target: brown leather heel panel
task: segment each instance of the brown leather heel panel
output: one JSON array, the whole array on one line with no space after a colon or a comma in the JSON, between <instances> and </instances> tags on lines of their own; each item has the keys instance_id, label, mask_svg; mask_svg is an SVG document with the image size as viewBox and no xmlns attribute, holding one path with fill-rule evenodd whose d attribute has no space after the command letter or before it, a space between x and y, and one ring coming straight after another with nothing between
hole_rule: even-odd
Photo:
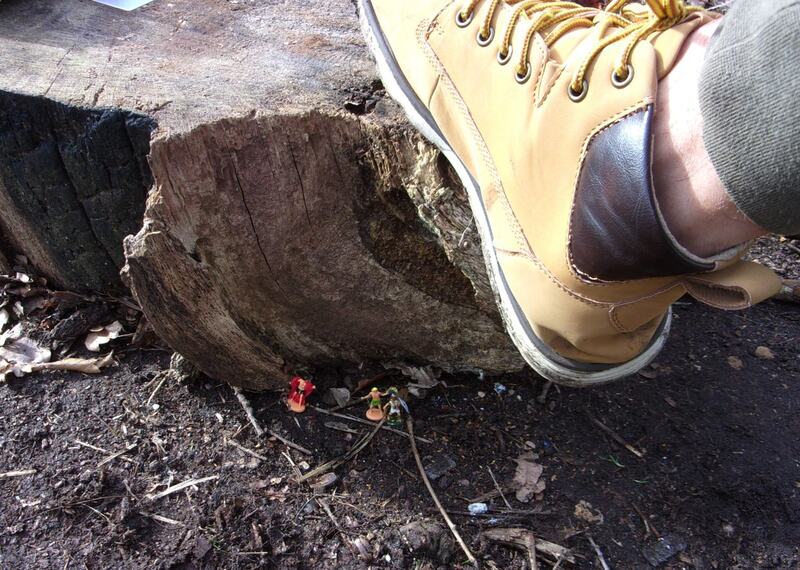
<instances>
[{"instance_id":1,"label":"brown leather heel panel","mask_svg":"<svg viewBox=\"0 0 800 570\"><path fill-rule=\"evenodd\" d=\"M714 265L696 263L684 256L673 246L662 227L653 195L650 167L653 105L649 106L618 121L596 134L589 144L579 178L571 220L571 232L569 248L571 262L578 275L588 281L620 281L694 273L712 269Z\"/></svg>"}]
</instances>

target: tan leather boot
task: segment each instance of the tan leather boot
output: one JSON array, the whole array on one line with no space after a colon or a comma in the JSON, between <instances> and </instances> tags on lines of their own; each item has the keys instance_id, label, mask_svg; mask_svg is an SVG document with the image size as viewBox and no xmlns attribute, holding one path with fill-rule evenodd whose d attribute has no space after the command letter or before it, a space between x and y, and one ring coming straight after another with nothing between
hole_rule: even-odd
<instances>
[{"instance_id":1,"label":"tan leather boot","mask_svg":"<svg viewBox=\"0 0 800 570\"><path fill-rule=\"evenodd\" d=\"M604 383L637 372L658 354L669 332L672 303L685 294L719 308L745 308L776 293L780 280L764 266L739 261L744 248L725 252L712 259L700 259L681 247L666 228L653 191L651 171L652 125L658 82L668 74L689 34L714 16L676 0L647 0L646 4L615 0L604 10L590 9L571 2L475 0L360 0L362 24L388 92L401 103L412 122L452 163L469 194L488 269L507 330L527 362L543 376L558 383L581 386Z\"/></svg>"}]
</instances>

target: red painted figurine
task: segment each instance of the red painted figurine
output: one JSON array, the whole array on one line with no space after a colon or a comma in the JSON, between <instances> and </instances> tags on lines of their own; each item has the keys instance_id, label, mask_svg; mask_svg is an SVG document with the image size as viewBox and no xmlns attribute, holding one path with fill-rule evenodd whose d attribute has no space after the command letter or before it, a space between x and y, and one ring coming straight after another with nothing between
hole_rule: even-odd
<instances>
[{"instance_id":1,"label":"red painted figurine","mask_svg":"<svg viewBox=\"0 0 800 570\"><path fill-rule=\"evenodd\" d=\"M314 391L315 387L313 383L298 376L293 376L290 383L290 391L288 397L287 404L290 410L296 413L301 413L305 411L307 397Z\"/></svg>"}]
</instances>

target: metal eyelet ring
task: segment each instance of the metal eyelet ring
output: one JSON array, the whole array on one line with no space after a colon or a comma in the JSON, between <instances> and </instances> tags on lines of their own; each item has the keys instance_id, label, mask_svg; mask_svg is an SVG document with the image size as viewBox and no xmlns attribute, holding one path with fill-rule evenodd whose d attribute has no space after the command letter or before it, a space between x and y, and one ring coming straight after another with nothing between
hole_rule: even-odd
<instances>
[{"instance_id":1,"label":"metal eyelet ring","mask_svg":"<svg viewBox=\"0 0 800 570\"><path fill-rule=\"evenodd\" d=\"M623 88L631 83L634 74L634 70L631 64L628 64L626 69L628 74L623 78L618 77L617 70L612 71L611 81L613 85L617 88Z\"/></svg>"},{"instance_id":2,"label":"metal eyelet ring","mask_svg":"<svg viewBox=\"0 0 800 570\"><path fill-rule=\"evenodd\" d=\"M468 26L472 21L474 16L474 12L471 12L465 17L460 10L456 14L455 20L458 27L464 28Z\"/></svg>"},{"instance_id":3,"label":"metal eyelet ring","mask_svg":"<svg viewBox=\"0 0 800 570\"><path fill-rule=\"evenodd\" d=\"M485 47L489 45L492 41L494 37L494 28L490 26L488 36L484 37L482 34L482 30L479 30L477 36L477 42L480 46Z\"/></svg>"},{"instance_id":4,"label":"metal eyelet ring","mask_svg":"<svg viewBox=\"0 0 800 570\"><path fill-rule=\"evenodd\" d=\"M513 46L509 44L507 51L505 55L500 51L498 51L497 56L497 60L500 65L505 65L510 61L512 54L513 50Z\"/></svg>"},{"instance_id":5,"label":"metal eyelet ring","mask_svg":"<svg viewBox=\"0 0 800 570\"><path fill-rule=\"evenodd\" d=\"M529 80L532 72L532 68L530 62L526 62L526 73L520 76L518 68L515 72L515 79L519 84L523 84Z\"/></svg>"},{"instance_id":6,"label":"metal eyelet ring","mask_svg":"<svg viewBox=\"0 0 800 570\"><path fill-rule=\"evenodd\" d=\"M588 81L584 79L580 92L575 92L573 89L571 83L568 87L568 95L571 100L576 103L582 101L586 96L588 92Z\"/></svg>"}]
</instances>

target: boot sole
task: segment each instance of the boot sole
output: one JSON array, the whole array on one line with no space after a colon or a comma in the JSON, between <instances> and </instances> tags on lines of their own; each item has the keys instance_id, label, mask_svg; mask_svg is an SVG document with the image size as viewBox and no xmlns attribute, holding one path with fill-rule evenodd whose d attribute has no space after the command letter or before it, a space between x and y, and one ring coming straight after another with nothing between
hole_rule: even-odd
<instances>
[{"instance_id":1,"label":"boot sole","mask_svg":"<svg viewBox=\"0 0 800 570\"><path fill-rule=\"evenodd\" d=\"M585 387L605 384L634 374L651 362L663 348L670 331L672 314L670 308L647 347L639 356L624 363L608 365L586 363L570 360L556 353L536 335L509 288L493 246L492 232L478 184L450 146L429 111L418 98L402 72L381 30L370 0L359 0L359 15L362 29L368 45L376 60L379 74L387 91L401 106L411 122L421 134L440 150L454 168L466 190L480 236L484 260L498 307L507 331L523 358L538 374L555 383L575 387Z\"/></svg>"}]
</instances>

